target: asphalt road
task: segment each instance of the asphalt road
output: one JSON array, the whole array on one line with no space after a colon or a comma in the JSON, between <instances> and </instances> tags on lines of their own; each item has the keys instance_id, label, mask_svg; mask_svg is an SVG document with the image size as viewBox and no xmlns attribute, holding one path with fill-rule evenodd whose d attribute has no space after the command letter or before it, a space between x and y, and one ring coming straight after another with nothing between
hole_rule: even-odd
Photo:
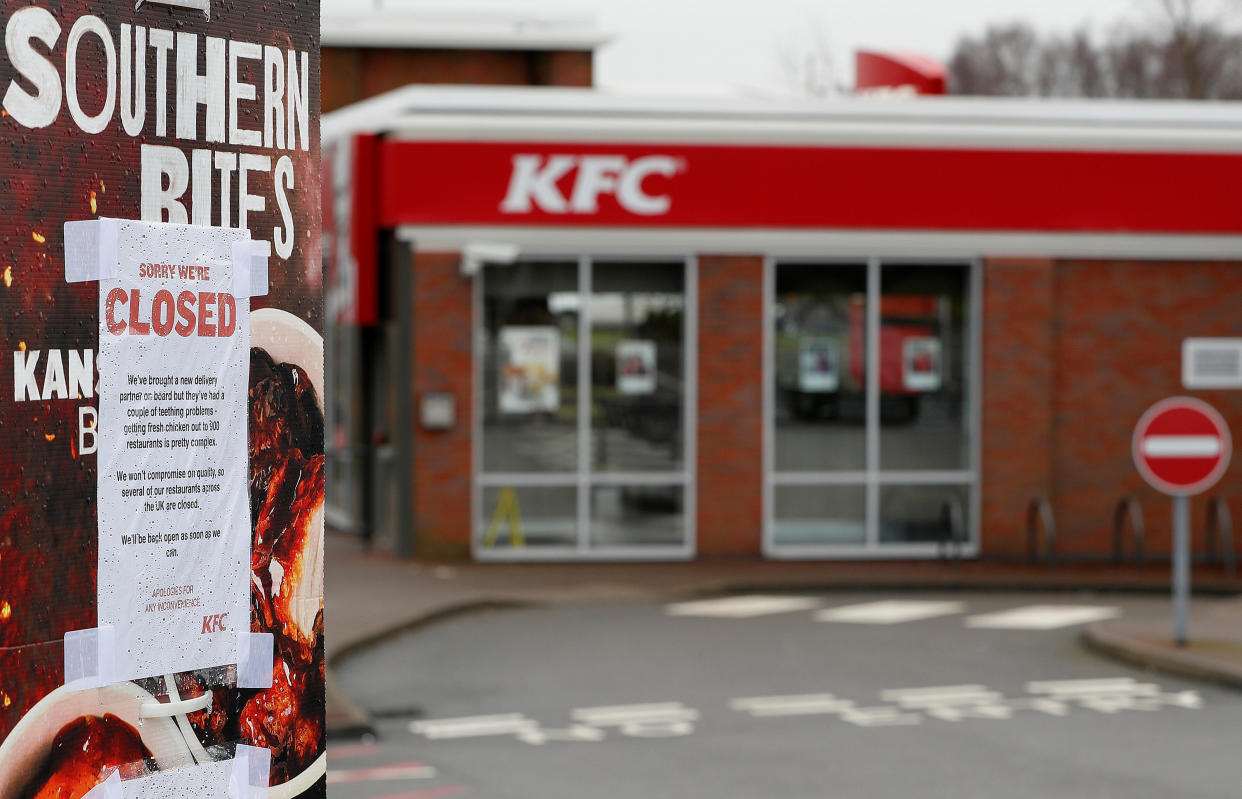
<instances>
[{"instance_id":1,"label":"asphalt road","mask_svg":"<svg viewBox=\"0 0 1242 799\"><path fill-rule=\"evenodd\" d=\"M392 640L343 664L337 673L349 694L381 716L376 741L338 743L329 748L330 795L347 799L432 799L449 796L496 799L543 799L908 797L1193 799L1238 796L1242 779L1237 743L1242 724L1242 694L1128 668L1085 652L1077 642L1081 619L1115 613L1131 617L1167 612L1167 602L1154 598L1080 595L888 594L793 595L786 608L745 599L707 606L623 603L503 610L463 616ZM990 614L1033 606L1076 606L1066 615L1053 608L999 617ZM824 621L816 614L845 606Z\"/></svg>"}]
</instances>

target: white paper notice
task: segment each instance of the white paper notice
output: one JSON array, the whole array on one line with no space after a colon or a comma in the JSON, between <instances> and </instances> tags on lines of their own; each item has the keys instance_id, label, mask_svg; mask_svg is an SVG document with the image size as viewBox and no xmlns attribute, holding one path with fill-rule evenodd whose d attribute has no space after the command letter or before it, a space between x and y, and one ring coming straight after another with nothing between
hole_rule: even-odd
<instances>
[{"instance_id":1,"label":"white paper notice","mask_svg":"<svg viewBox=\"0 0 1242 799\"><path fill-rule=\"evenodd\" d=\"M249 362L249 298L233 294L232 244L250 239L246 230L121 221L116 278L100 280L98 500L98 623L115 627L116 679L123 680L236 663L238 631L248 629L250 523L248 498L247 397Z\"/></svg>"},{"instance_id":2,"label":"white paper notice","mask_svg":"<svg viewBox=\"0 0 1242 799\"><path fill-rule=\"evenodd\" d=\"M643 395L655 393L656 388L656 361L657 353L656 342L649 340L620 340L616 346L616 386L619 393L626 395Z\"/></svg>"},{"instance_id":3,"label":"white paper notice","mask_svg":"<svg viewBox=\"0 0 1242 799\"><path fill-rule=\"evenodd\" d=\"M229 760L153 773L147 776L122 782L124 799L229 799L235 761Z\"/></svg>"}]
</instances>

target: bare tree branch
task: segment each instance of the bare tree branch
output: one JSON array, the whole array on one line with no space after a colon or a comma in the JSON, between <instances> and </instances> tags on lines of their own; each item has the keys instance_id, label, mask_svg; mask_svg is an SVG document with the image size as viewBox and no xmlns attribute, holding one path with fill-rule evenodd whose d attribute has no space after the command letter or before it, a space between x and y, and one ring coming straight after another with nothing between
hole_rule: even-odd
<instances>
[{"instance_id":1,"label":"bare tree branch","mask_svg":"<svg viewBox=\"0 0 1242 799\"><path fill-rule=\"evenodd\" d=\"M989 26L979 37L962 36L949 63L951 89L954 93L1028 96L1229 99L1242 98L1242 35L1236 28L1242 13L1242 0L1137 0L1136 9L1146 11L1147 22L1138 26L1118 27L1098 42L1084 28L1068 36L1040 35L1026 23Z\"/></svg>"},{"instance_id":2,"label":"bare tree branch","mask_svg":"<svg viewBox=\"0 0 1242 799\"><path fill-rule=\"evenodd\" d=\"M821 18L808 12L806 23L796 36L792 36L776 47L776 60L784 81L792 91L801 96L816 98L828 97L838 93L831 50L826 28Z\"/></svg>"}]
</instances>

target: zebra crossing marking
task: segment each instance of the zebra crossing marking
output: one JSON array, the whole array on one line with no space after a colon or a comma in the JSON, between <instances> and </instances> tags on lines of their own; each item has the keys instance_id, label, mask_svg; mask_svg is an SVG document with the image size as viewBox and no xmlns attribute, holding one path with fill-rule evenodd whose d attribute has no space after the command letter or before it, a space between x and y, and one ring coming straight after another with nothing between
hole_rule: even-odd
<instances>
[{"instance_id":1,"label":"zebra crossing marking","mask_svg":"<svg viewBox=\"0 0 1242 799\"><path fill-rule=\"evenodd\" d=\"M812 618L818 622L866 625L895 625L967 613L967 602L955 600L890 599L823 608L824 599L815 597L749 594L710 599L676 602L664 606L666 616L732 619L747 619L786 613L813 611ZM1047 631L1121 617L1121 609L1116 606L1036 604L970 615L963 618L963 626L972 629Z\"/></svg>"},{"instance_id":2,"label":"zebra crossing marking","mask_svg":"<svg viewBox=\"0 0 1242 799\"><path fill-rule=\"evenodd\" d=\"M977 629L1044 630L1056 629L1115 618L1121 615L1121 608L1110 606L1078 605L1030 605L1002 611L971 616L966 619L966 627Z\"/></svg>"},{"instance_id":3,"label":"zebra crossing marking","mask_svg":"<svg viewBox=\"0 0 1242 799\"><path fill-rule=\"evenodd\" d=\"M875 624L880 625L897 624L928 619L961 613L965 607L965 603L957 601L909 600L886 600L824 609L813 614L815 621L857 624Z\"/></svg>"},{"instance_id":4,"label":"zebra crossing marking","mask_svg":"<svg viewBox=\"0 0 1242 799\"><path fill-rule=\"evenodd\" d=\"M767 595L753 594L706 600L701 600L673 603L666 606L665 613L670 616L691 616L721 618L751 618L775 614L809 610L819 607L823 601L817 598Z\"/></svg>"}]
</instances>

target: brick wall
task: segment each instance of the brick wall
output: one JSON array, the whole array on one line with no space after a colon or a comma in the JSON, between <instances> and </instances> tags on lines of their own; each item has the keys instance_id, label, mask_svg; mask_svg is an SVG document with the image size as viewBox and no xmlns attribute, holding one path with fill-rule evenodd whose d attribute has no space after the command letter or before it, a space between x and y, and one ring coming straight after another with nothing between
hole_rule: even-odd
<instances>
[{"instance_id":1,"label":"brick wall","mask_svg":"<svg viewBox=\"0 0 1242 799\"><path fill-rule=\"evenodd\" d=\"M1209 402L1224 415L1234 433L1242 432L1242 391L1187 392L1180 384L1181 348L1183 338L1206 336L1241 337L1242 263L1173 263L1077 261L1058 263L1055 336L1056 378L1055 385L1056 447L1055 489L1057 513L1063 549L1078 554L1104 554L1111 551L1111 513L1122 493L1132 492L1140 499L1147 522L1149 551L1168 552L1170 545L1170 502L1143 483L1131 462L1130 445L1134 424L1145 409L1164 396L1188 394ZM1235 462L1216 491L1233 498L1235 510L1242 510L1242 463ZM1192 504L1196 547L1203 542L1203 499Z\"/></svg>"},{"instance_id":2,"label":"brick wall","mask_svg":"<svg viewBox=\"0 0 1242 799\"><path fill-rule=\"evenodd\" d=\"M1055 372L1053 322L1056 267L1051 261L1035 259L988 259L983 268L983 348L982 533L982 553L985 557L1019 555L1025 551L1025 508L1032 498L1042 496L1052 501L1053 442L1053 380Z\"/></svg>"},{"instance_id":3,"label":"brick wall","mask_svg":"<svg viewBox=\"0 0 1242 799\"><path fill-rule=\"evenodd\" d=\"M588 87L593 83L593 54L588 51L546 51L414 49L325 47L322 51L322 110L326 113L351 103L411 84L532 85Z\"/></svg>"},{"instance_id":4,"label":"brick wall","mask_svg":"<svg viewBox=\"0 0 1242 799\"><path fill-rule=\"evenodd\" d=\"M1187 394L1204 399L1222 412L1236 434L1242 431L1242 391L1185 391L1180 380L1182 339L1207 336L1242 337L1238 298L1242 296L1242 263L1177 263L992 259L984 267L983 555L1024 554L1026 503L1035 495L1047 496L1055 510L1061 554L1103 558L1112 552L1112 510L1123 495L1131 492L1140 499L1147 524L1149 553L1167 553L1170 546L1169 500L1146 486L1134 468L1130 454L1132 428L1144 410L1162 397ZM1242 464L1234 464L1214 493L1231 498L1235 515L1242 510ZM1204 498L1192 504L1196 548L1204 547Z\"/></svg>"},{"instance_id":5,"label":"brick wall","mask_svg":"<svg viewBox=\"0 0 1242 799\"><path fill-rule=\"evenodd\" d=\"M1188 336L1242 336L1242 317L1235 300L1242 295L1242 263L1150 263L993 258L984 265L983 347L982 538L984 557L1016 557L1026 552L1025 511L1030 498L1043 495L1054 505L1062 556L1104 557L1111 551L1111 513L1116 502L1127 491L1139 497L1146 515L1150 553L1168 552L1169 501L1144 485L1130 462L1129 443L1134 423L1143 410L1161 397L1188 392L1216 406L1242 438L1242 391L1186 392L1180 386L1180 342ZM699 260L699 351L697 491L697 547L699 558L758 557L762 548L762 257L702 256ZM414 261L414 409L425 391L449 391L456 397L458 425L450 432L415 431L414 496L418 554L467 558L470 538L471 412L471 284L458 274L458 254L421 254ZM1242 458L1230 470L1216 493L1232 498L1235 516L1242 514ZM1196 549L1204 547L1203 499L1193 505Z\"/></svg>"},{"instance_id":6,"label":"brick wall","mask_svg":"<svg viewBox=\"0 0 1242 799\"><path fill-rule=\"evenodd\" d=\"M413 393L414 443L414 509L416 554L420 556L467 558L470 544L471 446L472 393L471 388L472 338L471 329L472 293L470 281L459 274L460 255L454 253L420 253L415 256L413 285L414 299ZM425 431L418 423L418 399L427 391L452 393L456 402L456 425L449 431Z\"/></svg>"},{"instance_id":7,"label":"brick wall","mask_svg":"<svg viewBox=\"0 0 1242 799\"><path fill-rule=\"evenodd\" d=\"M588 51L546 51L531 54L531 84L536 85L588 88L594 85L593 78L593 54Z\"/></svg>"},{"instance_id":8,"label":"brick wall","mask_svg":"<svg viewBox=\"0 0 1242 799\"><path fill-rule=\"evenodd\" d=\"M697 547L699 557L758 556L761 551L762 507L762 424L763 258L756 256L701 256L699 260L699 333Z\"/></svg>"}]
</instances>

